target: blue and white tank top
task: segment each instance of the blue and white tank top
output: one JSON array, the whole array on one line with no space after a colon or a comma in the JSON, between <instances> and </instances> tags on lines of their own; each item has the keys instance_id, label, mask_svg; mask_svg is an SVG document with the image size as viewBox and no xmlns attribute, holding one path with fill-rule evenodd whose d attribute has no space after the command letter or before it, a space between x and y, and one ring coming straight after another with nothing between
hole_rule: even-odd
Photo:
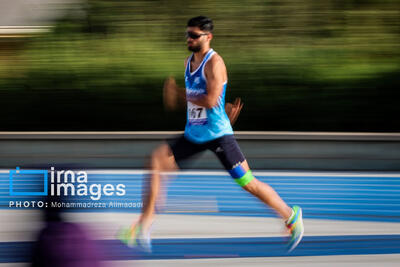
<instances>
[{"instance_id":1,"label":"blue and white tank top","mask_svg":"<svg viewBox=\"0 0 400 267\"><path fill-rule=\"evenodd\" d=\"M218 138L225 135L234 134L228 117L225 111L225 97L227 82L223 83L223 89L221 94L219 97L217 105L209 109L204 107L199 106L187 101L187 120L184 134L187 139L195 143L204 143ZM210 49L197 69L191 72L190 65L193 54L188 58L185 75L186 94L187 98L199 96L207 94L207 83L204 72L204 67L207 62L216 52Z\"/></svg>"}]
</instances>

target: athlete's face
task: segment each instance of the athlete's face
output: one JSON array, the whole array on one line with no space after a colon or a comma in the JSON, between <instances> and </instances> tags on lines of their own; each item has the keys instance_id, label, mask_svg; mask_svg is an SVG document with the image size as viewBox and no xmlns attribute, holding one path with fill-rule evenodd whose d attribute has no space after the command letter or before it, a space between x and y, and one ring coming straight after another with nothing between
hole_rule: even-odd
<instances>
[{"instance_id":1,"label":"athlete's face","mask_svg":"<svg viewBox=\"0 0 400 267\"><path fill-rule=\"evenodd\" d=\"M202 31L199 27L187 27L186 34L188 51L189 50L193 52L199 52L203 47L205 45L210 42L211 38L211 33Z\"/></svg>"}]
</instances>

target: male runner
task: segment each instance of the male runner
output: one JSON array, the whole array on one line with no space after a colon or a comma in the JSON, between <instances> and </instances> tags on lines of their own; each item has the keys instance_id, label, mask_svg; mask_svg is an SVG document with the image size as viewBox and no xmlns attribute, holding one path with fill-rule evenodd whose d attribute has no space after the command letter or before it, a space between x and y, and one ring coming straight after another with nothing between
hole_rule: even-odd
<instances>
[{"instance_id":1,"label":"male runner","mask_svg":"<svg viewBox=\"0 0 400 267\"><path fill-rule=\"evenodd\" d=\"M304 231L301 208L297 206L290 208L270 186L260 181L254 177L245 158L240 149L234 137L231 124L236 118L242 106L238 100L228 110L229 118L225 110L225 96L227 84L227 72L223 59L209 46L213 36L213 22L207 17L199 16L188 20L186 35L188 49L193 52L185 61L185 76L186 94L181 97L186 97L187 105L187 121L184 134L170 142L161 145L152 153L150 166L151 170L148 189L144 196L144 205L139 221L121 235L121 239L130 244L138 242L144 248L151 250L150 235L150 228L154 217L156 201L160 190L161 172L177 170L182 161L187 159L196 154L210 149L218 158L237 184L272 208L284 219L291 237L288 243L288 251L293 250L301 240ZM168 107L172 108L176 107L176 100L179 96L179 89L172 78L166 81L164 89L167 94L164 99Z\"/></svg>"}]
</instances>

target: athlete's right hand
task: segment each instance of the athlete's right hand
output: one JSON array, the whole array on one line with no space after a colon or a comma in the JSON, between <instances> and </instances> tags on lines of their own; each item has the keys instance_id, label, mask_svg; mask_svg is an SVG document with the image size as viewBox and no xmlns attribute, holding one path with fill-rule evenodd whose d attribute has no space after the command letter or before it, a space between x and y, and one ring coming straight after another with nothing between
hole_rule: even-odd
<instances>
[{"instance_id":1,"label":"athlete's right hand","mask_svg":"<svg viewBox=\"0 0 400 267\"><path fill-rule=\"evenodd\" d=\"M236 98L233 104L231 103L226 103L225 108L225 110L227 114L231 124L232 125L235 123L238 117L243 106L243 103L242 103L240 98Z\"/></svg>"},{"instance_id":2,"label":"athlete's right hand","mask_svg":"<svg viewBox=\"0 0 400 267\"><path fill-rule=\"evenodd\" d=\"M165 80L163 90L163 95L164 107L168 110L174 110L177 108L178 104L178 87L177 87L175 79L171 76Z\"/></svg>"}]
</instances>

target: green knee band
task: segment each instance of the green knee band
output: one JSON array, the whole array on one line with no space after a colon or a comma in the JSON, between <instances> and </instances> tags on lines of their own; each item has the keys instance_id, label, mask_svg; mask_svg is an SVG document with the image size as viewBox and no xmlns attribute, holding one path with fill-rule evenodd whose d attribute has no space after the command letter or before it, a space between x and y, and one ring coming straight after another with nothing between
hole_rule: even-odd
<instances>
[{"instance_id":1,"label":"green knee band","mask_svg":"<svg viewBox=\"0 0 400 267\"><path fill-rule=\"evenodd\" d=\"M254 179L254 175L253 177L251 170L249 170L240 178L234 179L236 183L240 185L241 187L245 186L249 183Z\"/></svg>"}]
</instances>

